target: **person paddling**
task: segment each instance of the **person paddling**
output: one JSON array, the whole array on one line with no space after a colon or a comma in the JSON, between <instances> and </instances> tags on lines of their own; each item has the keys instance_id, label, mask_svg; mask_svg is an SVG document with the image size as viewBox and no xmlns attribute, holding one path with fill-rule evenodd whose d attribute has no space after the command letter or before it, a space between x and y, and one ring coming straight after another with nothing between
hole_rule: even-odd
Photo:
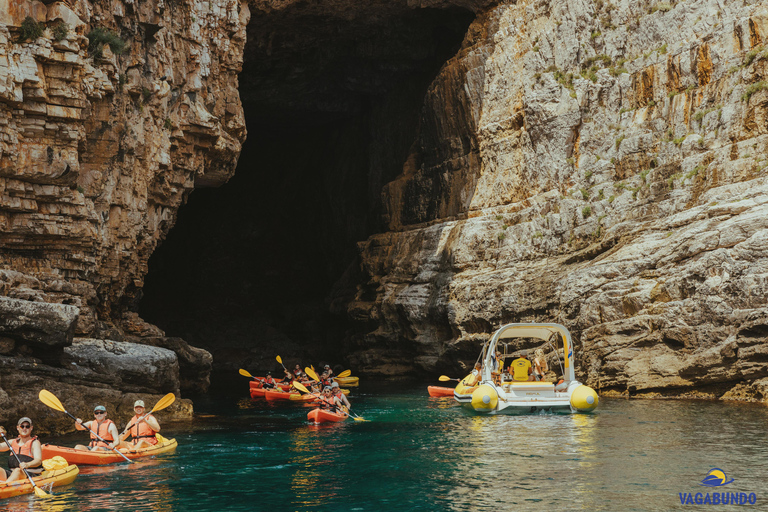
<instances>
[{"instance_id":1,"label":"person paddling","mask_svg":"<svg viewBox=\"0 0 768 512\"><path fill-rule=\"evenodd\" d=\"M27 473L32 476L37 476L41 474L43 470L42 463L42 452L41 445L37 437L32 435L32 422L30 418L26 417L22 417L17 423L18 437L9 441L9 443L4 442L0 443L0 452L12 450L16 455L10 453L8 464L10 471L10 476L5 470L0 467L0 478L6 482L12 482L24 477L22 469L26 469ZM6 433L5 429L0 426L0 431L4 436Z\"/></svg>"},{"instance_id":2,"label":"person paddling","mask_svg":"<svg viewBox=\"0 0 768 512\"><path fill-rule=\"evenodd\" d=\"M94 420L83 423L81 419L77 418L75 425L76 429L81 430L89 430L91 440L89 446L79 445L74 446L76 450L111 450L119 444L119 437L117 427L111 420L107 418L106 408L101 405L97 405L94 409ZM99 440L97 436L101 437L105 442Z\"/></svg>"},{"instance_id":3,"label":"person paddling","mask_svg":"<svg viewBox=\"0 0 768 512\"><path fill-rule=\"evenodd\" d=\"M263 382L263 388L269 389L273 389L276 387L276 383L274 379L272 378L271 373L272 372L266 371L266 376Z\"/></svg>"},{"instance_id":4,"label":"person paddling","mask_svg":"<svg viewBox=\"0 0 768 512\"><path fill-rule=\"evenodd\" d=\"M324 386L322 394L320 397L321 402L320 406L325 409L330 409L336 412L342 412L343 410L341 406L341 403L338 398L334 395L330 386Z\"/></svg>"},{"instance_id":5,"label":"person paddling","mask_svg":"<svg viewBox=\"0 0 768 512\"><path fill-rule=\"evenodd\" d=\"M335 398L343 405L349 410L352 407L347 397L343 393L338 383L334 381L331 386L332 392Z\"/></svg>"},{"instance_id":6,"label":"person paddling","mask_svg":"<svg viewBox=\"0 0 768 512\"><path fill-rule=\"evenodd\" d=\"M120 442L119 446L131 449L138 449L155 445L158 442L155 434L160 431L160 426L156 418L150 414L144 416L145 406L143 400L137 400L134 404L134 409L135 415L129 422L127 427L119 436ZM129 436L133 439L129 442L124 441Z\"/></svg>"},{"instance_id":7,"label":"person paddling","mask_svg":"<svg viewBox=\"0 0 768 512\"><path fill-rule=\"evenodd\" d=\"M306 373L302 370L300 365L296 364L294 368L293 373L297 380L301 381L307 379L307 377Z\"/></svg>"},{"instance_id":8,"label":"person paddling","mask_svg":"<svg viewBox=\"0 0 768 512\"><path fill-rule=\"evenodd\" d=\"M324 364L324 373L327 373L329 379L334 377L332 376L334 376L332 368L331 369L330 365L326 364L325 366Z\"/></svg>"}]
</instances>

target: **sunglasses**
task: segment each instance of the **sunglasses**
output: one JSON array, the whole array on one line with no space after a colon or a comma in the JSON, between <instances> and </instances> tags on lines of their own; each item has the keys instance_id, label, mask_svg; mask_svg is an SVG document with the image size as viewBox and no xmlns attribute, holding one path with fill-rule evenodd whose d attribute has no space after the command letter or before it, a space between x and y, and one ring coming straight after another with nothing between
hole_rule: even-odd
<instances>
[{"instance_id":1,"label":"sunglasses","mask_svg":"<svg viewBox=\"0 0 768 512\"><path fill-rule=\"evenodd\" d=\"M21 424L23 425L19 425L19 428L27 429L31 428L31 425L29 424Z\"/></svg>"},{"instance_id":2,"label":"sunglasses","mask_svg":"<svg viewBox=\"0 0 768 512\"><path fill-rule=\"evenodd\" d=\"M107 413L104 411L94 411L94 415L103 415Z\"/></svg>"}]
</instances>

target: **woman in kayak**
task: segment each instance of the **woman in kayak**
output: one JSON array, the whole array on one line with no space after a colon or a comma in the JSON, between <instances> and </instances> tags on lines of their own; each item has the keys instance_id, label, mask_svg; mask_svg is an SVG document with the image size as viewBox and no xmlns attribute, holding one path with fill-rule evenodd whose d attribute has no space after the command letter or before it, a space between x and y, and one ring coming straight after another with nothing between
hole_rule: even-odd
<instances>
[{"instance_id":1,"label":"woman in kayak","mask_svg":"<svg viewBox=\"0 0 768 512\"><path fill-rule=\"evenodd\" d=\"M284 369L284 377L282 381L283 383L287 384L291 383L294 379L294 378L293 374L286 369Z\"/></svg>"},{"instance_id":2,"label":"woman in kayak","mask_svg":"<svg viewBox=\"0 0 768 512\"><path fill-rule=\"evenodd\" d=\"M17 424L17 428L19 435L17 438L10 440L8 444L4 442L0 443L0 452L11 450L17 455L10 454L8 464L10 471L10 476L5 470L0 467L0 479L6 482L12 482L24 478L22 469L25 469L32 476L36 476L41 474L43 470L42 463L42 452L41 445L37 437L32 435L32 422L30 418L26 417L22 417ZM0 426L0 431L4 436L6 433L5 429Z\"/></svg>"},{"instance_id":3,"label":"woman in kayak","mask_svg":"<svg viewBox=\"0 0 768 512\"><path fill-rule=\"evenodd\" d=\"M268 371L264 380L263 381L263 388L270 389L272 389L276 387L276 383L274 379L272 378L271 374L272 373Z\"/></svg>"},{"instance_id":4,"label":"woman in kayak","mask_svg":"<svg viewBox=\"0 0 768 512\"><path fill-rule=\"evenodd\" d=\"M330 386L324 386L322 394L320 397L320 407L324 409L328 409L337 412L345 412L341 403L339 399L334 395Z\"/></svg>"},{"instance_id":5,"label":"woman in kayak","mask_svg":"<svg viewBox=\"0 0 768 512\"><path fill-rule=\"evenodd\" d=\"M84 423L78 417L75 426L77 430L89 430L91 439L89 446L80 445L76 445L74 449L81 450L110 450L116 447L119 443L119 435L115 424L106 416L106 407L99 405L94 408L94 420ZM106 443L101 441L95 436L99 435Z\"/></svg>"},{"instance_id":6,"label":"woman in kayak","mask_svg":"<svg viewBox=\"0 0 768 512\"><path fill-rule=\"evenodd\" d=\"M161 430L156 418L150 414L144 416L144 402L138 399L134 404L134 409L135 415L129 422L127 427L119 436L120 442L119 446L131 449L138 449L155 445L158 442L155 434ZM129 436L133 439L129 442L124 441Z\"/></svg>"},{"instance_id":7,"label":"woman in kayak","mask_svg":"<svg viewBox=\"0 0 768 512\"><path fill-rule=\"evenodd\" d=\"M306 380L306 375L302 369L301 368L299 364L296 364L294 368L293 373L297 380Z\"/></svg>"}]
</instances>

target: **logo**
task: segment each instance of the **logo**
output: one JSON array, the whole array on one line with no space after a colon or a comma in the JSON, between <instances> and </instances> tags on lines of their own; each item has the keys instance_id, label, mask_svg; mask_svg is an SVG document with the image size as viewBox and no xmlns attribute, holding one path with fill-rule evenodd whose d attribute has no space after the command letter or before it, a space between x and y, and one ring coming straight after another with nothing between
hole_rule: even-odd
<instances>
[{"instance_id":1,"label":"logo","mask_svg":"<svg viewBox=\"0 0 768 512\"><path fill-rule=\"evenodd\" d=\"M711 487L718 487L728 485L734 481L734 479L727 480L727 477L724 471L718 468L713 468L702 481L700 485Z\"/></svg>"},{"instance_id":2,"label":"logo","mask_svg":"<svg viewBox=\"0 0 768 512\"><path fill-rule=\"evenodd\" d=\"M753 492L748 494L743 492L684 493L679 493L679 496L681 505L754 505L757 500L757 495ZM733 477L729 480L725 472L721 469L717 468L712 468L698 485L709 487L722 487L730 484L734 482Z\"/></svg>"}]
</instances>

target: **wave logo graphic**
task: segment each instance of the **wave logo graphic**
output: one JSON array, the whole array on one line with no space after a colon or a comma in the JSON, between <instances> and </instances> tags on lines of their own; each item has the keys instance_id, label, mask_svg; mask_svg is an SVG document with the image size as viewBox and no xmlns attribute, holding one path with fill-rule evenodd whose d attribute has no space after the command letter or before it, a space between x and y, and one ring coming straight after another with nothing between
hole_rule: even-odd
<instances>
[{"instance_id":1,"label":"wave logo graphic","mask_svg":"<svg viewBox=\"0 0 768 512\"><path fill-rule=\"evenodd\" d=\"M724 471L718 468L714 468L709 471L705 478L701 481L700 485L704 486L713 487L718 487L727 485L733 482L735 480L733 479L728 480L726 475Z\"/></svg>"}]
</instances>

